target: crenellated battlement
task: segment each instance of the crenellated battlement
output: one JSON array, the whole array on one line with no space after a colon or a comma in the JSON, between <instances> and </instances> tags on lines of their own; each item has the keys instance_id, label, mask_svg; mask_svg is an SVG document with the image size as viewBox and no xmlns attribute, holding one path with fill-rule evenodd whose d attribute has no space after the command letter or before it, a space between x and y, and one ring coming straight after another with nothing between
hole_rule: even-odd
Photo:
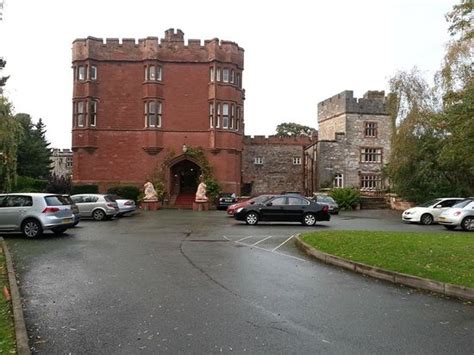
<instances>
[{"instance_id":1,"label":"crenellated battlement","mask_svg":"<svg viewBox=\"0 0 474 355\"><path fill-rule=\"evenodd\" d=\"M239 67L243 68L244 49L239 47L237 43L216 38L204 41L203 45L200 39L189 39L185 44L184 33L179 29L175 30L171 28L165 31L165 38L152 37L148 37L140 39L128 38L99 38L90 36L82 39L77 39L73 41L73 61L78 61L91 59L99 61L103 60L112 61L135 61L152 60L180 62L206 62L215 61L233 63Z\"/></svg>"},{"instance_id":2,"label":"crenellated battlement","mask_svg":"<svg viewBox=\"0 0 474 355\"><path fill-rule=\"evenodd\" d=\"M357 113L358 114L372 114L387 115L388 113L385 100L385 91L367 91L362 98L354 98L353 91L347 90L318 103L318 122L321 122L336 116L343 114Z\"/></svg>"},{"instance_id":3,"label":"crenellated battlement","mask_svg":"<svg viewBox=\"0 0 474 355\"><path fill-rule=\"evenodd\" d=\"M273 144L294 145L298 145L305 146L311 144L313 141L311 137L305 135L285 137L273 135L273 136L256 135L254 136L244 136L244 145L262 145Z\"/></svg>"}]
</instances>

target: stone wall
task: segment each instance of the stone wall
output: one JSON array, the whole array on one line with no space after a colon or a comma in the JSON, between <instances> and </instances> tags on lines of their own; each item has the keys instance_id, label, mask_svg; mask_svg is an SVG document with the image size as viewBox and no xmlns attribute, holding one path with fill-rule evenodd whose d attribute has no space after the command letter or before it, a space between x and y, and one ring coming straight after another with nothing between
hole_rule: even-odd
<instances>
[{"instance_id":1,"label":"stone wall","mask_svg":"<svg viewBox=\"0 0 474 355\"><path fill-rule=\"evenodd\" d=\"M311 139L308 137L269 137L257 136L253 138L245 136L242 166L243 170L243 184L251 187L250 195L256 195L266 193L280 193L284 191L296 191L304 193L304 156L303 158L304 147L311 144ZM263 158L263 164L255 164L255 158ZM295 165L292 158L300 158L300 165Z\"/></svg>"}]
</instances>

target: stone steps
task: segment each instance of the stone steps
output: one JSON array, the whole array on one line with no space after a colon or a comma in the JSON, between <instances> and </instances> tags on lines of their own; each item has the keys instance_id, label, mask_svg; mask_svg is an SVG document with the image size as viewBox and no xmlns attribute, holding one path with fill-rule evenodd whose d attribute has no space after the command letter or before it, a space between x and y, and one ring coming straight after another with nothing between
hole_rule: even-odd
<instances>
[{"instance_id":1,"label":"stone steps","mask_svg":"<svg viewBox=\"0 0 474 355\"><path fill-rule=\"evenodd\" d=\"M391 207L386 202L384 197L361 197L360 203L361 205L361 209L387 209Z\"/></svg>"}]
</instances>

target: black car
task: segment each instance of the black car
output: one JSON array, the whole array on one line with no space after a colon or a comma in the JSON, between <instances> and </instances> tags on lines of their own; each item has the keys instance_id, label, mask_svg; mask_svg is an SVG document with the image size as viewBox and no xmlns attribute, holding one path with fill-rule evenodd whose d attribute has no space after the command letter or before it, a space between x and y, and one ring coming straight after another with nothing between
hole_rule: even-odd
<instances>
[{"instance_id":1,"label":"black car","mask_svg":"<svg viewBox=\"0 0 474 355\"><path fill-rule=\"evenodd\" d=\"M232 205L238 201L235 195L236 194L228 193L221 193L218 195L216 207L219 210L226 210L228 206Z\"/></svg>"},{"instance_id":2,"label":"black car","mask_svg":"<svg viewBox=\"0 0 474 355\"><path fill-rule=\"evenodd\" d=\"M330 221L329 209L327 205L320 204L315 201L300 196L292 195L277 195L262 203L250 205L237 209L234 217L238 220L244 221L250 225L254 225L261 221L276 221L299 222L307 226L312 226L318 221Z\"/></svg>"}]
</instances>

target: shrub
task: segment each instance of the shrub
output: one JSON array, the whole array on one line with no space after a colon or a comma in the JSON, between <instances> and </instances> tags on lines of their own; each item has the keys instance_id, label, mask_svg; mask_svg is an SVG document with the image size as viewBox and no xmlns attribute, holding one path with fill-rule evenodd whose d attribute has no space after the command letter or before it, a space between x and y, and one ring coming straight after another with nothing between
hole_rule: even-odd
<instances>
[{"instance_id":1,"label":"shrub","mask_svg":"<svg viewBox=\"0 0 474 355\"><path fill-rule=\"evenodd\" d=\"M209 197L211 201L213 201L217 198L219 193L220 193L220 187L218 183L214 179L210 178L209 178L205 180L207 194Z\"/></svg>"},{"instance_id":2,"label":"shrub","mask_svg":"<svg viewBox=\"0 0 474 355\"><path fill-rule=\"evenodd\" d=\"M46 192L61 194L70 194L71 192L71 178L68 176L59 176L55 174L54 174L49 177L47 186L46 187Z\"/></svg>"},{"instance_id":3,"label":"shrub","mask_svg":"<svg viewBox=\"0 0 474 355\"><path fill-rule=\"evenodd\" d=\"M35 179L30 177L18 176L16 184L13 189L13 192L44 192L48 183L48 181L47 180L39 179Z\"/></svg>"},{"instance_id":4,"label":"shrub","mask_svg":"<svg viewBox=\"0 0 474 355\"><path fill-rule=\"evenodd\" d=\"M71 189L71 193L72 195L76 194L93 193L98 193L98 185L94 185L90 184L92 185L73 185Z\"/></svg>"},{"instance_id":5,"label":"shrub","mask_svg":"<svg viewBox=\"0 0 474 355\"><path fill-rule=\"evenodd\" d=\"M117 195L126 199L131 199L137 202L140 194L140 189L137 187L133 185L124 185L120 186L116 186L112 187L107 190L108 193L111 194Z\"/></svg>"},{"instance_id":6,"label":"shrub","mask_svg":"<svg viewBox=\"0 0 474 355\"><path fill-rule=\"evenodd\" d=\"M353 209L359 203L360 199L360 191L355 188L336 188L331 190L330 194L332 198L336 201L341 209Z\"/></svg>"}]
</instances>

